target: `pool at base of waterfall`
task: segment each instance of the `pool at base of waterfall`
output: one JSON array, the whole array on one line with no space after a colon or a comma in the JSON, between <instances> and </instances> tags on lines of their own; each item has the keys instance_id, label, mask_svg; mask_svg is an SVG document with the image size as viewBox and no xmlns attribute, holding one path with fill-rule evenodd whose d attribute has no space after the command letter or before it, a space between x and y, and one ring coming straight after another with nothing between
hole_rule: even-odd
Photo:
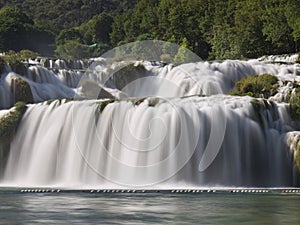
<instances>
[{"instance_id":1,"label":"pool at base of waterfall","mask_svg":"<svg viewBox=\"0 0 300 225\"><path fill-rule=\"evenodd\" d=\"M25 193L14 190L0 189L0 224L81 224L225 224L296 224L300 224L300 214L298 213L300 205L300 195L296 194L283 194L279 192L264 194L235 193L223 191L218 191L215 193L199 193L201 194L187 193L153 192L149 193L95 193L75 191L43 193Z\"/></svg>"}]
</instances>

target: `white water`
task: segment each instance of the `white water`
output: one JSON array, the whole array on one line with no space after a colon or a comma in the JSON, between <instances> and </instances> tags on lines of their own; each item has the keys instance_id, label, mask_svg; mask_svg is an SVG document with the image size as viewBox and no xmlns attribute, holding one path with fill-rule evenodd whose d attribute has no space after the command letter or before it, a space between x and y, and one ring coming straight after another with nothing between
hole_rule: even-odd
<instances>
[{"instance_id":1,"label":"white water","mask_svg":"<svg viewBox=\"0 0 300 225\"><path fill-rule=\"evenodd\" d=\"M49 107L46 103L31 105L24 116L11 145L9 157L2 184L8 186L34 186L85 187L110 188L114 186L129 187L175 187L179 185L188 186L260 186L275 187L296 185L296 172L293 167L292 157L286 143L286 137L294 128L290 119L288 106L284 104L269 104L262 107L260 111L254 109L250 103L252 99L247 97L231 97L216 94L226 93L232 89L235 82L248 75L270 73L278 76L282 90L293 87L283 85L283 80L299 81L297 65L273 65L252 60L246 61L204 62L186 64L176 67L170 65L159 67L145 64L146 72L120 90L116 89L118 80L110 79L110 69L101 66L92 67L96 73L87 72L84 79L91 79L115 97L137 97L158 96L162 97L157 105L151 97L138 105L133 105L130 99L108 104L101 114L97 110L100 100L78 101L61 104L57 101L52 102ZM39 66L32 66L24 77L11 72L1 77L0 93L1 97L1 108L13 104L12 93L9 94L11 77L17 76L29 82L35 102L65 97L87 96L82 87L74 88L84 74L63 69L53 72ZM180 97L201 94L211 97L188 97L180 99ZM60 61L54 65L66 68L66 64ZM282 98L283 92L272 98L276 100Z\"/></svg>"},{"instance_id":2,"label":"white water","mask_svg":"<svg viewBox=\"0 0 300 225\"><path fill-rule=\"evenodd\" d=\"M253 109L249 98L229 97L222 99L223 104L211 105L212 101L221 101L214 96L206 98L193 97L182 99L175 99L168 101L161 100L155 107L148 107L148 99L136 107L129 101L124 101L108 104L102 113L96 112L99 101L94 100L61 104L57 100L49 106L44 104L31 105L23 119L10 149L11 153L5 173L4 185L29 186L90 187L102 188L118 184L124 187L141 187L150 185L150 187L172 187L179 183L188 186L292 186L293 180L291 158L283 142L284 134L289 131L289 119L285 105L275 105L269 110L262 111L265 121L261 121ZM202 159L205 154L217 156L204 169L200 168Z\"/></svg>"},{"instance_id":3,"label":"white water","mask_svg":"<svg viewBox=\"0 0 300 225\"><path fill-rule=\"evenodd\" d=\"M204 62L185 64L176 67L169 65L163 67L155 66L144 63L146 74L141 74L139 78L131 82L120 90L117 88L119 80L114 80L111 72L115 65L105 66L101 61L92 63L88 68L84 68L84 63L80 61L72 63L75 70L66 69L66 62L60 60L50 61L50 70L38 65L30 66L26 74L17 74L9 71L1 75L0 82L0 108L9 108L15 103L12 91L12 79L16 77L26 80L30 85L33 96L34 102L40 102L59 98L86 97L91 95L82 91L80 80L86 79L94 81L98 87L96 92L94 98L98 96L100 87L117 98L126 97L144 97L151 96L178 97L194 95L210 95L229 92L237 81L244 77L255 74L269 73L278 76L281 81L282 88L279 94L276 98L278 100L282 99L286 91L291 89L283 84L284 80L295 81L300 81L298 74L300 70L298 64L290 65L278 65L266 64L255 60L243 61L237 61L229 60L222 62ZM82 68L87 72L77 70L75 68ZM43 62L38 63L45 64Z\"/></svg>"}]
</instances>

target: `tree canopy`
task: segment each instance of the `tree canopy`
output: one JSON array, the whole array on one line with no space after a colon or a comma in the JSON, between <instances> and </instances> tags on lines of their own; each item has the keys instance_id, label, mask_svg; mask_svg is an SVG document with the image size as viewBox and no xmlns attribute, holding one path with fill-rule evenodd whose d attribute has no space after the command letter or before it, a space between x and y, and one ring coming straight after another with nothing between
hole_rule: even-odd
<instances>
[{"instance_id":1,"label":"tree canopy","mask_svg":"<svg viewBox=\"0 0 300 225\"><path fill-rule=\"evenodd\" d=\"M28 49L44 54L51 51L51 47L56 47L56 53L60 52L64 56L66 52L75 53L67 48L74 46L82 51L82 57L97 56L106 50L123 44L139 40L160 40L173 42L185 46L204 59L251 58L257 57L267 54L276 54L291 53L299 50L300 32L300 16L297 10L300 6L299 1L295 0L160 0L128 0L124 1L112 0L50 0L46 1L38 0L0 0L0 51ZM80 57L80 52L76 52L76 57Z\"/></svg>"}]
</instances>

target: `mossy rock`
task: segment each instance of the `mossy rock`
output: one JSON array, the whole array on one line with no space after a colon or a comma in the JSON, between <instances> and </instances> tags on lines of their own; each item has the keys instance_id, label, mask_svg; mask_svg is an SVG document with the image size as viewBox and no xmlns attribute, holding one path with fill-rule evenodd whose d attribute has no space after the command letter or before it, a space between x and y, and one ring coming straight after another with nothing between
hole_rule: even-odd
<instances>
[{"instance_id":1,"label":"mossy rock","mask_svg":"<svg viewBox=\"0 0 300 225\"><path fill-rule=\"evenodd\" d=\"M135 106L137 106L141 104L143 102L145 102L143 101L147 98L136 98L138 99L133 99L132 102Z\"/></svg>"},{"instance_id":2,"label":"mossy rock","mask_svg":"<svg viewBox=\"0 0 300 225\"><path fill-rule=\"evenodd\" d=\"M293 158L294 164L300 176L300 137L299 132L298 134L290 136L287 140L287 144L292 152L293 154Z\"/></svg>"},{"instance_id":3,"label":"mossy rock","mask_svg":"<svg viewBox=\"0 0 300 225\"><path fill-rule=\"evenodd\" d=\"M298 84L293 84L293 87L294 91L287 94L286 100L289 104L290 102L290 114L292 119L296 121L299 121L300 119L300 88Z\"/></svg>"},{"instance_id":4,"label":"mossy rock","mask_svg":"<svg viewBox=\"0 0 300 225\"><path fill-rule=\"evenodd\" d=\"M20 78L15 78L12 80L11 87L11 91L14 97L16 103L17 102L33 103L34 101L32 93L30 86L27 81L24 80Z\"/></svg>"},{"instance_id":5,"label":"mossy rock","mask_svg":"<svg viewBox=\"0 0 300 225\"><path fill-rule=\"evenodd\" d=\"M9 155L10 145L11 141L12 141L16 131L23 116L27 108L26 104L21 102L19 102L15 104L14 109L7 114L0 118L0 177L4 176L3 175L3 172Z\"/></svg>"},{"instance_id":6,"label":"mossy rock","mask_svg":"<svg viewBox=\"0 0 300 225\"><path fill-rule=\"evenodd\" d=\"M296 152L294 156L295 158L294 159L296 167L298 172L300 172L300 146L298 145Z\"/></svg>"},{"instance_id":7,"label":"mossy rock","mask_svg":"<svg viewBox=\"0 0 300 225\"><path fill-rule=\"evenodd\" d=\"M278 79L276 76L269 74L264 74L262 75L254 75L246 77L235 83L234 89L228 94L234 95L243 96L249 95L248 96L259 98L260 97L266 98L266 99L277 94L279 85L278 83Z\"/></svg>"},{"instance_id":8,"label":"mossy rock","mask_svg":"<svg viewBox=\"0 0 300 225\"><path fill-rule=\"evenodd\" d=\"M160 99L158 98L149 98L148 101L148 106L150 107L154 107L159 103Z\"/></svg>"},{"instance_id":9,"label":"mossy rock","mask_svg":"<svg viewBox=\"0 0 300 225\"><path fill-rule=\"evenodd\" d=\"M147 71L143 65L141 64L136 65L133 63L131 63L127 65L126 66L116 70L111 74L111 79L113 79L117 89L121 90L127 85L137 79L142 78L146 76Z\"/></svg>"},{"instance_id":10,"label":"mossy rock","mask_svg":"<svg viewBox=\"0 0 300 225\"><path fill-rule=\"evenodd\" d=\"M12 140L14 136L16 130L27 108L26 104L22 102L17 102L14 107L14 109L4 116L0 118L0 142L3 143L10 143Z\"/></svg>"},{"instance_id":11,"label":"mossy rock","mask_svg":"<svg viewBox=\"0 0 300 225\"><path fill-rule=\"evenodd\" d=\"M19 61L14 62L16 63L9 64L13 72L14 72L20 75L24 75L24 77L27 73L27 67L24 65L25 64Z\"/></svg>"},{"instance_id":12,"label":"mossy rock","mask_svg":"<svg viewBox=\"0 0 300 225\"><path fill-rule=\"evenodd\" d=\"M264 111L268 110L271 113L272 117L276 117L276 114L274 109L275 105L273 101L269 101L265 99L253 99L252 101L251 99L251 104L254 110L256 116L254 117L259 120L258 121L261 127L263 128L264 126L264 122L263 115Z\"/></svg>"},{"instance_id":13,"label":"mossy rock","mask_svg":"<svg viewBox=\"0 0 300 225\"><path fill-rule=\"evenodd\" d=\"M96 81L87 79L88 80L85 80L81 81L80 85L82 89L82 92L86 98L95 99L114 98L114 96L104 89L100 87Z\"/></svg>"},{"instance_id":14,"label":"mossy rock","mask_svg":"<svg viewBox=\"0 0 300 225\"><path fill-rule=\"evenodd\" d=\"M111 99L102 101L101 102L98 107L98 111L101 113L102 113L107 105L116 101L115 99Z\"/></svg>"},{"instance_id":15,"label":"mossy rock","mask_svg":"<svg viewBox=\"0 0 300 225\"><path fill-rule=\"evenodd\" d=\"M47 99L46 104L49 105L55 101L59 101L59 104L67 103L72 101L76 101L75 100L74 98L61 98L57 99L54 99L48 100Z\"/></svg>"},{"instance_id":16,"label":"mossy rock","mask_svg":"<svg viewBox=\"0 0 300 225\"><path fill-rule=\"evenodd\" d=\"M265 108L265 105L263 101L257 99L253 99L251 102L253 108L256 116L256 118L258 118L260 126L263 127L263 119L261 114L263 109Z\"/></svg>"}]
</instances>

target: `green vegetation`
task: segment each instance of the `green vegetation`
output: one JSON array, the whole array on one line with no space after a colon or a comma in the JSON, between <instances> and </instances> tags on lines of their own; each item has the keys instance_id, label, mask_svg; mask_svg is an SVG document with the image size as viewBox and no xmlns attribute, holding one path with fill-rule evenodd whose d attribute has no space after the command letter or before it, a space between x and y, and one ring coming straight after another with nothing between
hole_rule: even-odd
<instances>
[{"instance_id":1,"label":"green vegetation","mask_svg":"<svg viewBox=\"0 0 300 225\"><path fill-rule=\"evenodd\" d=\"M137 106L144 102L146 100L148 101L148 105L149 107L153 107L157 105L158 104L160 99L158 98L125 98L121 99L112 99L104 100L100 102L98 108L98 112L102 113L103 111L107 105L115 102L119 102L123 101L127 102L131 102L133 106Z\"/></svg>"},{"instance_id":2,"label":"green vegetation","mask_svg":"<svg viewBox=\"0 0 300 225\"><path fill-rule=\"evenodd\" d=\"M135 106L139 105L143 102L145 102L143 101L147 98L138 98L136 99L135 99L132 101Z\"/></svg>"},{"instance_id":3,"label":"green vegetation","mask_svg":"<svg viewBox=\"0 0 300 225\"><path fill-rule=\"evenodd\" d=\"M6 51L10 50L19 51L23 49L29 49L47 55L52 51L51 45L54 40L52 34L40 28L35 25L33 20L26 15L22 10L16 7L4 7L0 9L0 52Z\"/></svg>"},{"instance_id":4,"label":"green vegetation","mask_svg":"<svg viewBox=\"0 0 300 225\"><path fill-rule=\"evenodd\" d=\"M148 101L148 105L149 107L153 107L157 105L159 102L159 98L149 98Z\"/></svg>"},{"instance_id":5,"label":"green vegetation","mask_svg":"<svg viewBox=\"0 0 300 225\"><path fill-rule=\"evenodd\" d=\"M300 173L300 136L299 132L296 133L289 137L287 141L287 145L288 145L291 151L293 156L294 164L299 173Z\"/></svg>"},{"instance_id":6,"label":"green vegetation","mask_svg":"<svg viewBox=\"0 0 300 225\"><path fill-rule=\"evenodd\" d=\"M235 95L244 96L246 95L258 98L259 97L266 98L266 99L276 94L279 86L278 84L278 80L276 76L268 74L265 74L261 75L254 75L246 77L237 82L236 83L234 88L232 92L230 92L231 95Z\"/></svg>"},{"instance_id":7,"label":"green vegetation","mask_svg":"<svg viewBox=\"0 0 300 225\"><path fill-rule=\"evenodd\" d=\"M49 105L55 101L58 101L60 103L58 104L67 103L72 101L76 101L75 100L74 98L61 98L57 99L47 100L47 105Z\"/></svg>"},{"instance_id":8,"label":"green vegetation","mask_svg":"<svg viewBox=\"0 0 300 225\"><path fill-rule=\"evenodd\" d=\"M53 55L55 48L58 56L66 58L82 58L100 55L107 50L123 44L139 40L160 40L173 42L191 50L204 59L251 58L264 55L290 53L299 51L300 41L300 14L296 11L300 6L299 0L274 0L270 1L252 0L149 0L128 0L124 1L112 0L51 0L47 1L37 0L0 0L0 52L11 50L19 51L23 49L27 49L38 52L42 55ZM178 55L176 60L182 61L183 47L177 52L164 52L161 57L168 62L170 56Z\"/></svg>"},{"instance_id":9,"label":"green vegetation","mask_svg":"<svg viewBox=\"0 0 300 225\"><path fill-rule=\"evenodd\" d=\"M12 80L11 91L13 94L16 103L17 102L22 102L29 103L33 103L33 97L30 86L27 81L24 80L20 78L16 78Z\"/></svg>"},{"instance_id":10,"label":"green vegetation","mask_svg":"<svg viewBox=\"0 0 300 225\"><path fill-rule=\"evenodd\" d=\"M291 118L294 120L300 120L300 86L298 84L294 83L293 82L294 89L293 87L293 92L290 93L286 101L290 103L290 110Z\"/></svg>"},{"instance_id":11,"label":"green vegetation","mask_svg":"<svg viewBox=\"0 0 300 225\"><path fill-rule=\"evenodd\" d=\"M12 71L13 71L21 75L23 75L27 73L27 69L25 65L25 62L28 62L29 59L35 59L39 54L35 52L28 50L21 50L20 52L16 52L12 50L9 51L5 53L7 54L0 56L0 72L4 70L5 64L7 64L11 67Z\"/></svg>"},{"instance_id":12,"label":"green vegetation","mask_svg":"<svg viewBox=\"0 0 300 225\"><path fill-rule=\"evenodd\" d=\"M111 103L115 102L117 100L111 99L102 101L101 102L98 107L98 111L101 113L102 113L106 106Z\"/></svg>"},{"instance_id":13,"label":"green vegetation","mask_svg":"<svg viewBox=\"0 0 300 225\"><path fill-rule=\"evenodd\" d=\"M9 113L4 116L0 118L0 142L2 142L9 143L12 139L18 126L21 119L27 108L26 104L22 102L17 102L14 107Z\"/></svg>"},{"instance_id":14,"label":"green vegetation","mask_svg":"<svg viewBox=\"0 0 300 225\"><path fill-rule=\"evenodd\" d=\"M297 149L295 155L294 162L295 160L296 167L299 173L300 171L300 147L298 142L297 145Z\"/></svg>"}]
</instances>

